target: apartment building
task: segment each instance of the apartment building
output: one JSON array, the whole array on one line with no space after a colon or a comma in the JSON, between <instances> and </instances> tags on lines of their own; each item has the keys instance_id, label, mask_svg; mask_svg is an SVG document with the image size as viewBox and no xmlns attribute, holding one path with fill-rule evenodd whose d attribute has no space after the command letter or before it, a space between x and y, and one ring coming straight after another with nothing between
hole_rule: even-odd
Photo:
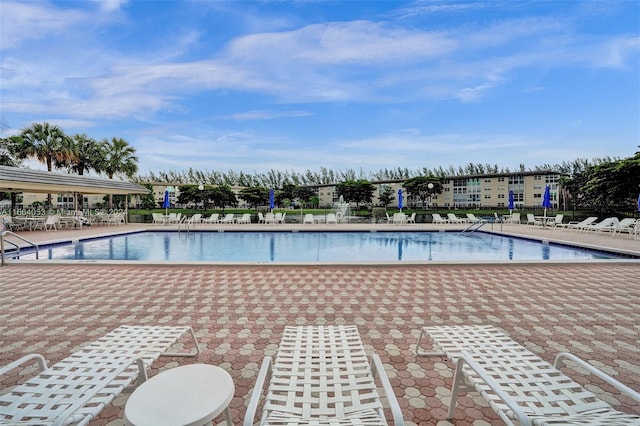
<instances>
[{"instance_id":1,"label":"apartment building","mask_svg":"<svg viewBox=\"0 0 640 426\"><path fill-rule=\"evenodd\" d=\"M435 194L423 204L422 200L406 194L406 190L402 186L403 180L380 181L372 182L375 188L373 200L373 205L379 205L379 196L388 186L395 195L401 188L405 194L404 205L409 208L427 208L431 207L446 208L478 208L482 207L501 208L507 208L509 191L513 191L515 208L520 208L532 206L540 206L546 185L550 186L553 207L558 207L559 193L558 183L563 175L557 172L545 171L530 172L506 173L444 177L443 182L443 191L439 194ZM336 185L314 185L321 205L331 205L338 200ZM397 205L397 196L395 196L392 206Z\"/></svg>"}]
</instances>

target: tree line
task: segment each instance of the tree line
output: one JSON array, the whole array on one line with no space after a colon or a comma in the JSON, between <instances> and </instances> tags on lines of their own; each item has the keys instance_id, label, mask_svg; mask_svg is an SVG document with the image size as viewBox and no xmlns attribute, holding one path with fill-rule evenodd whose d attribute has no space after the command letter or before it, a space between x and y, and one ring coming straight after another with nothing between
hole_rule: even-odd
<instances>
[{"instance_id":1,"label":"tree line","mask_svg":"<svg viewBox=\"0 0 640 426\"><path fill-rule=\"evenodd\" d=\"M336 190L346 201L362 204L370 204L374 188L369 182L402 181L407 193L425 202L430 196L441 192L444 178L491 174L545 171L552 171L563 176L559 182L560 202L563 208L599 208L616 205L633 205L640 190L640 149L634 156L622 159L608 157L589 160L582 158L553 165L545 164L529 168L520 163L518 171L496 165L470 163L456 167L423 168L412 170L400 167L369 172L359 169L334 170L323 167L303 172L272 170L262 173L255 172L251 174L240 171L203 171L190 168L185 171L162 171L139 175L136 151L126 140L117 137L107 138L98 141L84 134L77 133L69 136L58 126L37 122L23 129L16 135L0 140L0 165L20 166L22 160L33 157L46 165L49 172L54 168L81 175L91 170L108 177L125 176L150 188L149 182L163 182L180 185L185 202L198 202L222 206L238 204L229 187L236 186L243 187L238 196L252 206L262 205L268 198L270 189L275 189L277 203L296 200L314 204L314 193L309 187L320 185L336 185ZM383 188L379 198L382 205L390 204L396 196ZM153 193L144 199L146 204L154 203ZM203 184L202 192L196 189Z\"/></svg>"}]
</instances>

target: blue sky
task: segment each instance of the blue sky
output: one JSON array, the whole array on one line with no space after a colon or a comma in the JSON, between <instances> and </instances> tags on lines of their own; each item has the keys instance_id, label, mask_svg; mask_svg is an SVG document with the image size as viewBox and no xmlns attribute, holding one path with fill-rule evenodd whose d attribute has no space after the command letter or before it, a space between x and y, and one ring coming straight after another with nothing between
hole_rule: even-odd
<instances>
[{"instance_id":1,"label":"blue sky","mask_svg":"<svg viewBox=\"0 0 640 426\"><path fill-rule=\"evenodd\" d=\"M640 145L640 2L634 1L314 1L12 1L0 1L0 114L1 136L6 137L35 122L49 121L70 134L83 132L95 138L124 137L138 152L140 173L187 169L248 172L317 170L322 167L338 170L422 169L480 163L513 169L571 161L578 158L631 157Z\"/></svg>"}]
</instances>

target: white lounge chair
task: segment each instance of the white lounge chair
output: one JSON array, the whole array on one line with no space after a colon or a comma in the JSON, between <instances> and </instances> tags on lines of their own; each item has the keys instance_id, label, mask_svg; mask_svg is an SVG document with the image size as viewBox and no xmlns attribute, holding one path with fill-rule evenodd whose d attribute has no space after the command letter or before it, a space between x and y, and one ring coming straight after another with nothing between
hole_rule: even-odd
<instances>
[{"instance_id":1,"label":"white lounge chair","mask_svg":"<svg viewBox=\"0 0 640 426\"><path fill-rule=\"evenodd\" d=\"M468 222L475 223L481 223L486 222L486 220L481 218L477 218L474 213L467 213L466 215L468 219Z\"/></svg>"},{"instance_id":2,"label":"white lounge chair","mask_svg":"<svg viewBox=\"0 0 640 426\"><path fill-rule=\"evenodd\" d=\"M185 223L192 224L198 224L202 222L202 214L198 213L195 214L185 221Z\"/></svg>"},{"instance_id":3,"label":"white lounge chair","mask_svg":"<svg viewBox=\"0 0 640 426\"><path fill-rule=\"evenodd\" d=\"M338 223L336 215L332 213L328 213L326 217L326 223L328 224L333 223L331 224L336 224Z\"/></svg>"},{"instance_id":4,"label":"white lounge chair","mask_svg":"<svg viewBox=\"0 0 640 426\"><path fill-rule=\"evenodd\" d=\"M313 224L314 222L314 218L313 214L305 214L303 220L303 224Z\"/></svg>"},{"instance_id":5,"label":"white lounge chair","mask_svg":"<svg viewBox=\"0 0 640 426\"><path fill-rule=\"evenodd\" d=\"M217 213L212 213L209 218L205 218L202 222L206 224L214 224L219 223L219 214Z\"/></svg>"},{"instance_id":6,"label":"white lounge chair","mask_svg":"<svg viewBox=\"0 0 640 426\"><path fill-rule=\"evenodd\" d=\"M435 224L443 224L448 223L448 220L445 219L441 217L441 215L437 213L433 213L432 216L432 223Z\"/></svg>"},{"instance_id":7,"label":"white lounge chair","mask_svg":"<svg viewBox=\"0 0 640 426\"><path fill-rule=\"evenodd\" d=\"M165 223L165 219L163 214L159 213L152 213L152 223L155 225L159 224L163 224Z\"/></svg>"},{"instance_id":8,"label":"white lounge chair","mask_svg":"<svg viewBox=\"0 0 640 426\"><path fill-rule=\"evenodd\" d=\"M231 224L235 223L235 215L232 213L227 213L224 218L223 217L220 221L220 223L225 224Z\"/></svg>"},{"instance_id":9,"label":"white lounge chair","mask_svg":"<svg viewBox=\"0 0 640 426\"><path fill-rule=\"evenodd\" d=\"M237 219L236 223L241 224L250 224L251 222L251 214L249 213L244 213L241 217Z\"/></svg>"},{"instance_id":10,"label":"white lounge chair","mask_svg":"<svg viewBox=\"0 0 640 426\"><path fill-rule=\"evenodd\" d=\"M596 233L599 233L603 231L609 231L614 228L619 221L616 217L609 217L602 220L601 222L584 225L580 230L587 232L592 231Z\"/></svg>"},{"instance_id":11,"label":"white lounge chair","mask_svg":"<svg viewBox=\"0 0 640 426\"><path fill-rule=\"evenodd\" d=\"M264 221L265 224L275 224L276 222L274 213L269 212L265 214Z\"/></svg>"},{"instance_id":12,"label":"white lounge chair","mask_svg":"<svg viewBox=\"0 0 640 426\"><path fill-rule=\"evenodd\" d=\"M564 215L562 214L556 214L553 220L549 223L547 223L547 226L562 227L563 225L563 219Z\"/></svg>"},{"instance_id":13,"label":"white lounge chair","mask_svg":"<svg viewBox=\"0 0 640 426\"><path fill-rule=\"evenodd\" d=\"M544 222L541 220L536 218L534 214L529 214L531 213L527 214L527 225L531 225L542 226L544 225Z\"/></svg>"},{"instance_id":14,"label":"white lounge chair","mask_svg":"<svg viewBox=\"0 0 640 426\"><path fill-rule=\"evenodd\" d=\"M426 356L445 356L455 364L448 418L453 419L458 393L476 389L506 425L548 425L555 424L588 425L640 425L640 416L616 411L607 403L560 371L563 360L568 359L640 403L640 394L587 363L571 354L562 353L557 356L554 365L548 363L493 326L440 326L422 328L416 348L416 354ZM437 350L432 352L423 350L423 338L430 341Z\"/></svg>"},{"instance_id":15,"label":"white lounge chair","mask_svg":"<svg viewBox=\"0 0 640 426\"><path fill-rule=\"evenodd\" d=\"M567 229L580 230L585 226L587 226L593 223L597 220L597 217L593 216L585 219L581 221L571 221L566 224L563 224L562 227L566 227Z\"/></svg>"},{"instance_id":16,"label":"white lounge chair","mask_svg":"<svg viewBox=\"0 0 640 426\"><path fill-rule=\"evenodd\" d=\"M521 214L517 212L516 213L512 213L507 219L506 217L505 223L516 224L520 224L521 222Z\"/></svg>"},{"instance_id":17,"label":"white lounge chair","mask_svg":"<svg viewBox=\"0 0 640 426\"><path fill-rule=\"evenodd\" d=\"M416 213L414 212L406 219L406 223L409 224L415 224Z\"/></svg>"},{"instance_id":18,"label":"white lounge chair","mask_svg":"<svg viewBox=\"0 0 640 426\"><path fill-rule=\"evenodd\" d=\"M266 223L265 222L265 218L262 212L258 212L258 224Z\"/></svg>"},{"instance_id":19,"label":"white lounge chair","mask_svg":"<svg viewBox=\"0 0 640 426\"><path fill-rule=\"evenodd\" d=\"M0 391L0 424L63 425L85 425L91 420L120 393L137 379L139 384L147 379L146 371L159 356L186 356L197 357L201 352L194 332L190 327L142 326L122 326L91 343L49 368L44 358L37 354L27 355L1 368L0 377L26 363L36 361L42 372L14 387ZM190 352L168 350L187 333L194 340L194 348Z\"/></svg>"},{"instance_id":20,"label":"white lounge chair","mask_svg":"<svg viewBox=\"0 0 640 426\"><path fill-rule=\"evenodd\" d=\"M285 223L286 213L287 212L283 212L278 218L278 214L276 214L276 218L275 218L277 223L283 224Z\"/></svg>"},{"instance_id":21,"label":"white lounge chair","mask_svg":"<svg viewBox=\"0 0 640 426\"><path fill-rule=\"evenodd\" d=\"M628 233L630 238L632 237L634 229L637 223L636 219L632 218L624 218L615 226L613 230L613 236L619 233Z\"/></svg>"},{"instance_id":22,"label":"white lounge chair","mask_svg":"<svg viewBox=\"0 0 640 426\"><path fill-rule=\"evenodd\" d=\"M265 356L249 402L244 421L245 426L253 425L265 383L269 382L262 413L259 425L387 425L383 407L375 380L378 375L396 425L403 425L403 417L398 403L379 357L374 353L368 361L356 326L289 326L284 329L281 342L273 360L270 356Z\"/></svg>"},{"instance_id":23,"label":"white lounge chair","mask_svg":"<svg viewBox=\"0 0 640 426\"><path fill-rule=\"evenodd\" d=\"M447 213L447 217L449 222L452 223L465 223L467 222L466 219L461 218L457 217L454 213Z\"/></svg>"}]
</instances>

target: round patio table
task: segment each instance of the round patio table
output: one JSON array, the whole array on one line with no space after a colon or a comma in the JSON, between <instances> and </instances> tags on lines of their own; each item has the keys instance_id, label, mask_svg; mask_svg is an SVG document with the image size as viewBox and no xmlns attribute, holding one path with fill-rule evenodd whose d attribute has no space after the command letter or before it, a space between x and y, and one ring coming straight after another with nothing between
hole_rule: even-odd
<instances>
[{"instance_id":1,"label":"round patio table","mask_svg":"<svg viewBox=\"0 0 640 426\"><path fill-rule=\"evenodd\" d=\"M192 364L167 370L153 377L139 386L132 394L127 401L124 412L124 421L127 426L200 426L208 424L223 412L228 425L232 425L230 413L228 408L234 394L235 388L231 376L223 369L216 366L204 364Z\"/></svg>"}]
</instances>

